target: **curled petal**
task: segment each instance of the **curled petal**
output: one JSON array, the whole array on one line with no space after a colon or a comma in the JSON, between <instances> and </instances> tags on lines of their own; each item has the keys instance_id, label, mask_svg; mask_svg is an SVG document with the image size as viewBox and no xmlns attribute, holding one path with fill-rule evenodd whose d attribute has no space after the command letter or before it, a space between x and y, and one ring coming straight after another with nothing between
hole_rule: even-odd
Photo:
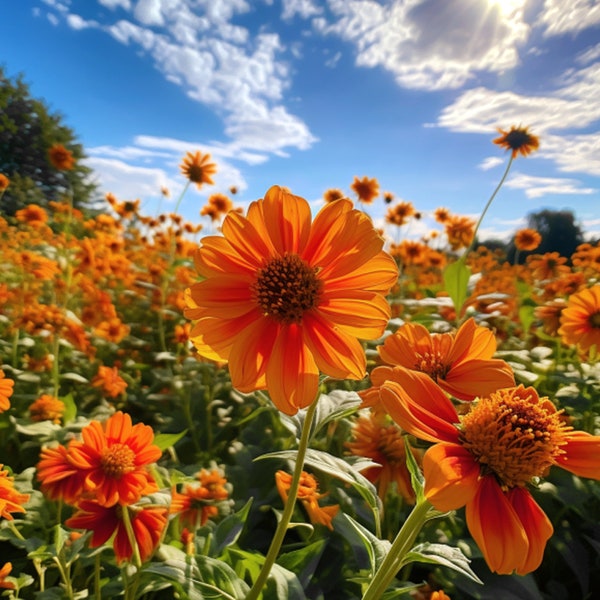
<instances>
[{"instance_id":1,"label":"curled petal","mask_svg":"<svg viewBox=\"0 0 600 600\"><path fill-rule=\"evenodd\" d=\"M565 452L557 457L556 461L558 465L576 475L583 477L600 480L600 436L594 436L588 433L581 431L574 431L569 434L567 444L561 447Z\"/></svg>"}]
</instances>

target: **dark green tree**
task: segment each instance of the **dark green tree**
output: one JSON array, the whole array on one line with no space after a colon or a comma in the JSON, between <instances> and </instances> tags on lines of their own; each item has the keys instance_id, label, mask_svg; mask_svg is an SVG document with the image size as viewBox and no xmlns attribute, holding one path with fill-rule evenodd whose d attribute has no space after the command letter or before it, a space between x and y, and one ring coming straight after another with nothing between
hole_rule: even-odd
<instances>
[{"instance_id":1,"label":"dark green tree","mask_svg":"<svg viewBox=\"0 0 600 600\"><path fill-rule=\"evenodd\" d=\"M562 256L570 258L577 247L585 241L583 232L580 225L576 222L574 213L569 209L558 210L543 209L537 212L528 214L527 227L538 231L542 238L540 246L532 252L519 252L519 263L523 263L529 254L543 254L549 252L557 252ZM514 237L507 250L507 260L514 261L515 252Z\"/></svg>"},{"instance_id":2,"label":"dark green tree","mask_svg":"<svg viewBox=\"0 0 600 600\"><path fill-rule=\"evenodd\" d=\"M92 180L92 170L80 163L85 156L81 144L77 143L74 132L64 124L62 115L51 112L44 101L32 98L22 75L11 79L5 73L4 68L0 67L0 171L10 179L10 184L0 203L0 214L13 215L15 211L31 203L46 207L49 201L61 201L66 193L72 194L74 207L84 210L93 204L97 187ZM48 151L53 144L61 144L72 153L75 163L71 170L58 170L49 162Z\"/></svg>"}]
</instances>

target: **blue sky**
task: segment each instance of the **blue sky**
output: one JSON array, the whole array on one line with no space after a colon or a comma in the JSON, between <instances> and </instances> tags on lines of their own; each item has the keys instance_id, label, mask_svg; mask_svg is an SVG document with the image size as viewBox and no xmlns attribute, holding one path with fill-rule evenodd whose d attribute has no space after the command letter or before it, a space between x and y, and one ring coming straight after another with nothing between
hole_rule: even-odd
<instances>
[{"instance_id":1,"label":"blue sky","mask_svg":"<svg viewBox=\"0 0 600 600\"><path fill-rule=\"evenodd\" d=\"M196 223L207 195L237 186L236 204L245 204L262 196L273 183L286 186L319 208L324 190L335 187L353 197L350 186L355 176L377 177L382 190L413 203L425 218L410 225L410 238L429 229L431 212L441 205L456 213L477 217L501 176L509 156L493 143L497 127L525 124L542 139L539 152L514 162L509 178L482 223L481 236L505 236L524 225L527 214L544 208L573 210L586 231L600 236L600 0L3 0L4 27L0 39L0 62L10 77L22 72L34 96L42 98L76 132L103 191L114 193L120 200L141 198L145 214L155 214L163 185L176 197L185 182L178 169L186 151L210 152L219 168L214 185L188 191L179 212ZM377 221L387 210L381 197L368 210Z\"/></svg>"}]
</instances>

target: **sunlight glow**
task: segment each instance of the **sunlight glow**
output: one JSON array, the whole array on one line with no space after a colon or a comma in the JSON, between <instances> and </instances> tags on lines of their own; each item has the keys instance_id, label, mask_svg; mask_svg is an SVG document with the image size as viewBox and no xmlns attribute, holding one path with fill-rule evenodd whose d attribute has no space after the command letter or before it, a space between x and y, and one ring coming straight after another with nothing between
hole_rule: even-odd
<instances>
[{"instance_id":1,"label":"sunlight glow","mask_svg":"<svg viewBox=\"0 0 600 600\"><path fill-rule=\"evenodd\" d=\"M492 9L496 5L504 16L508 16L512 14L516 11L523 8L526 0L486 0Z\"/></svg>"}]
</instances>

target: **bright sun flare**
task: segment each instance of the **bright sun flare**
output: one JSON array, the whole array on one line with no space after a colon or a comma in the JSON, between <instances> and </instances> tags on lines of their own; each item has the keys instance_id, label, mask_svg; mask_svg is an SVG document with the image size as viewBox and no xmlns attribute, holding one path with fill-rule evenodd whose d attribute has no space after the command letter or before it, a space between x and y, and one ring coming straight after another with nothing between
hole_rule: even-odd
<instances>
[{"instance_id":1,"label":"bright sun flare","mask_svg":"<svg viewBox=\"0 0 600 600\"><path fill-rule=\"evenodd\" d=\"M526 0L487 0L490 7L498 6L503 15L508 15L512 14L516 10L522 8Z\"/></svg>"}]
</instances>

